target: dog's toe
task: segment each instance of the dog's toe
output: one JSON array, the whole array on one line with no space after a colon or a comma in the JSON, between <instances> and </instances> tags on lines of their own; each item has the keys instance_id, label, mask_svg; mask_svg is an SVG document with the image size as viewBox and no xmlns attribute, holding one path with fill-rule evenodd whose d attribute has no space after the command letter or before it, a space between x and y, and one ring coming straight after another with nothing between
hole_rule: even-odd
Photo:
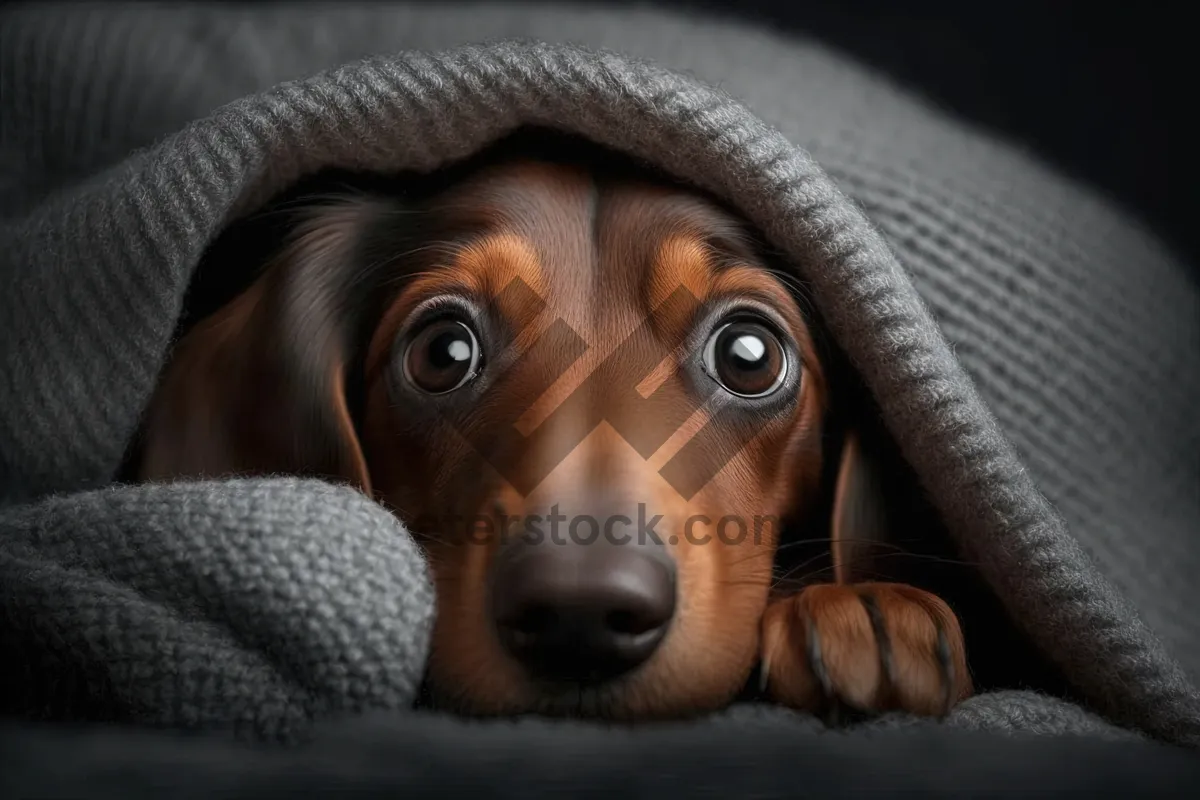
<instances>
[{"instance_id":1,"label":"dog's toe","mask_svg":"<svg viewBox=\"0 0 1200 800\"><path fill-rule=\"evenodd\" d=\"M800 593L773 603L764 617L762 650L764 685L771 697L788 706L819 714L836 723L867 714L898 710L929 716L942 716L971 692L960 628L951 610L943 601L923 591L897 584L815 585Z\"/></svg>"}]
</instances>

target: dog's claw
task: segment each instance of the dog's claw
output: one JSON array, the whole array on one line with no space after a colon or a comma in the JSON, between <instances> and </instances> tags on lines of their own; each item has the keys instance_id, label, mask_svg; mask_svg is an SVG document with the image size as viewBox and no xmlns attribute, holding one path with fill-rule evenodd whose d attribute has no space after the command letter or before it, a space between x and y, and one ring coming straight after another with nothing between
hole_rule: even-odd
<instances>
[{"instance_id":1,"label":"dog's claw","mask_svg":"<svg viewBox=\"0 0 1200 800\"><path fill-rule=\"evenodd\" d=\"M874 596L866 591L859 592L859 598L869 618L878 648L881 668L885 678L890 685L895 685L895 673L891 642L885 621Z\"/></svg>"},{"instance_id":2,"label":"dog's claw","mask_svg":"<svg viewBox=\"0 0 1200 800\"><path fill-rule=\"evenodd\" d=\"M945 631L940 621L936 620L937 636L935 649L942 685L942 708L938 719L944 719L949 713L954 702L954 688L955 682L954 665Z\"/></svg>"},{"instance_id":3,"label":"dog's claw","mask_svg":"<svg viewBox=\"0 0 1200 800\"><path fill-rule=\"evenodd\" d=\"M821 689L823 699L821 716L828 727L842 727L842 705L835 690L823 657L818 629L812 618L806 616L804 620L805 627L806 659L810 670Z\"/></svg>"},{"instance_id":4,"label":"dog's claw","mask_svg":"<svg viewBox=\"0 0 1200 800\"><path fill-rule=\"evenodd\" d=\"M815 624L810 617L805 617L805 626L806 656L809 668L821 687L823 693L827 699L833 699L835 695L832 683L822 655L819 633Z\"/></svg>"},{"instance_id":5,"label":"dog's claw","mask_svg":"<svg viewBox=\"0 0 1200 800\"><path fill-rule=\"evenodd\" d=\"M865 712L847 701L838 693L824 660L818 628L811 617L805 617L806 641L806 657L810 670L820 686L824 701L820 715L827 726L833 728L840 728L863 716Z\"/></svg>"}]
</instances>

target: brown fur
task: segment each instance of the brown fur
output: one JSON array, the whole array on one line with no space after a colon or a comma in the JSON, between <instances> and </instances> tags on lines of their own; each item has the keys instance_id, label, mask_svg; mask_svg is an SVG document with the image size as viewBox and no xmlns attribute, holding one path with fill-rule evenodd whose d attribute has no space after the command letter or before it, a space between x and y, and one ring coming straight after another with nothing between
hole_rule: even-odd
<instances>
[{"instance_id":1,"label":"brown fur","mask_svg":"<svg viewBox=\"0 0 1200 800\"><path fill-rule=\"evenodd\" d=\"M311 210L284 249L253 285L187 334L178 345L147 419L139 477L145 480L291 471L349 482L396 512L417 534L433 568L438 601L429 678L444 701L469 714L578 713L625 719L679 716L721 707L739 694L763 652L767 687L775 699L800 709L819 710L834 696L867 710L903 709L935 715L971 692L960 630L945 602L911 587L880 584L812 586L793 596L772 597L772 564L779 537L776 522L734 544L719 541L713 529L679 530L690 517L780 520L804 516L820 498L823 424L833 399L809 324L790 292L755 253L737 219L691 192L635 179L601 177L581 167L525 160L494 163L439 194L417 213L388 198L356 198ZM607 508L635 519L639 502L661 521L678 572L680 607L665 640L645 665L608 686L557 694L528 679L497 643L487 612L488 574L500 536L477 542L437 521L461 517L526 517L558 503L564 515L587 511L598 486L611 499ZM703 426L714 405L684 415L690 384L666 359L636 389L648 401L627 412L625 370L641 370L636 354L596 379L598 365L648 316L656 339L686 353L706 318L685 307L664 310L681 285L707 309L723 304L749 305L777 327L795 350L803 375L788 401L765 407L766 425L693 497L682 496L663 469ZM447 296L495 310L481 339L486 355L484 390L470 404L455 397L431 401L396 389L397 345L421 310ZM355 265L369 259L389 262L391 290L374 313L356 298ZM616 429L649 418L679 422L675 434L643 454ZM583 355L562 375L551 363L570 343L538 351L539 339L563 322L587 345ZM485 443L508 428L503 476L458 434L466 430ZM416 246L389 250L389 228L405 226L411 212L425 221ZM868 589L886 626L890 647L882 651L859 594ZM815 624L827 679L822 690L808 645ZM352 409L345 387L351 379L361 383L361 409ZM486 383L522 354L526 357L510 379ZM430 403L446 403L459 427L429 410ZM361 323L368 332L356 357L353 329ZM940 631L951 669L935 658Z\"/></svg>"}]
</instances>

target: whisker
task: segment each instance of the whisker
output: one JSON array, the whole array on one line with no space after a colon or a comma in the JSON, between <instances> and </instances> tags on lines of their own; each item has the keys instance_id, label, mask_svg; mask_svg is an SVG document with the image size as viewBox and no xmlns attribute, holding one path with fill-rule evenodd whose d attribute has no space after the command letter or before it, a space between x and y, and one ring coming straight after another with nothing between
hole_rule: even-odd
<instances>
[{"instance_id":1,"label":"whisker","mask_svg":"<svg viewBox=\"0 0 1200 800\"><path fill-rule=\"evenodd\" d=\"M886 558L907 557L923 561L957 566L978 567L977 563L942 557L936 555L904 552L883 553L876 557L866 556L846 562L850 566L859 565L861 574L878 579L887 580L889 576L879 571L861 569L861 563L869 558L873 560L879 560ZM816 559L811 560L789 570L774 580L773 588L786 581L794 581L798 583L803 583L827 573L832 573L835 566L831 565L806 572L798 577L794 577L796 573L803 569Z\"/></svg>"},{"instance_id":2,"label":"whisker","mask_svg":"<svg viewBox=\"0 0 1200 800\"><path fill-rule=\"evenodd\" d=\"M819 554L808 559L801 563L790 568L776 579L776 582L783 581L790 579L794 574L827 557L827 554Z\"/></svg>"},{"instance_id":3,"label":"whisker","mask_svg":"<svg viewBox=\"0 0 1200 800\"><path fill-rule=\"evenodd\" d=\"M816 315L816 309L811 299L812 291L810 282L782 269L776 267L768 269L769 274L790 289L794 299L806 319L813 319Z\"/></svg>"},{"instance_id":4,"label":"whisker","mask_svg":"<svg viewBox=\"0 0 1200 800\"><path fill-rule=\"evenodd\" d=\"M799 540L792 540L779 545L772 551L766 548L757 549L740 559L733 561L731 566L755 559L766 557L773 557L779 553L800 546L830 544L831 540L828 536ZM900 549L900 545L867 539L848 538L841 541L858 541L881 547Z\"/></svg>"},{"instance_id":5,"label":"whisker","mask_svg":"<svg viewBox=\"0 0 1200 800\"><path fill-rule=\"evenodd\" d=\"M950 558L931 554L904 552L896 552L894 553L887 553L879 555L878 558L893 557L907 557L928 562L958 566L963 566L977 568L981 566L980 562L975 562L959 559Z\"/></svg>"},{"instance_id":6,"label":"whisker","mask_svg":"<svg viewBox=\"0 0 1200 800\"><path fill-rule=\"evenodd\" d=\"M782 551L797 546L827 543L832 543L832 538L829 536L815 537L810 539L792 540L777 546L776 551ZM880 541L865 537L842 537L838 541L855 542L860 542L868 544L899 549L901 546L893 543Z\"/></svg>"},{"instance_id":7,"label":"whisker","mask_svg":"<svg viewBox=\"0 0 1200 800\"><path fill-rule=\"evenodd\" d=\"M400 262L423 253L438 253L445 261L453 261L462 248L461 243L450 241L434 241L397 253L389 253L359 268L359 275L364 279L390 264ZM392 286L438 275L442 271L436 267L431 269L416 271L397 270L396 274L389 276L381 282L383 286Z\"/></svg>"}]
</instances>

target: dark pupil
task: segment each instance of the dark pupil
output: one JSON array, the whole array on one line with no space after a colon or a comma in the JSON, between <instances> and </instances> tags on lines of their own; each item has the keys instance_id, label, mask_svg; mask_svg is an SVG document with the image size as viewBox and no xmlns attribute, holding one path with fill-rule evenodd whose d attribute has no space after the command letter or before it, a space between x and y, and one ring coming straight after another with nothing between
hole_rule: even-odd
<instances>
[{"instance_id":1,"label":"dark pupil","mask_svg":"<svg viewBox=\"0 0 1200 800\"><path fill-rule=\"evenodd\" d=\"M775 337L758 325L750 324L735 324L728 327L722 334L717 347L718 365L721 381L731 390L740 394L753 395L765 393L773 387L783 367L783 355L781 347Z\"/></svg>"},{"instance_id":2,"label":"dark pupil","mask_svg":"<svg viewBox=\"0 0 1200 800\"><path fill-rule=\"evenodd\" d=\"M767 346L760 337L748 333L744 333L730 338L727 347L728 357L735 369L742 371L757 371L765 369L769 364L769 360L767 356Z\"/></svg>"},{"instance_id":3,"label":"dark pupil","mask_svg":"<svg viewBox=\"0 0 1200 800\"><path fill-rule=\"evenodd\" d=\"M428 353L430 364L435 370L443 370L469 364L471 357L471 343L469 339L462 331L452 331L441 332L430 342Z\"/></svg>"},{"instance_id":4,"label":"dark pupil","mask_svg":"<svg viewBox=\"0 0 1200 800\"><path fill-rule=\"evenodd\" d=\"M408 370L414 383L425 392L439 393L454 390L468 376L476 356L474 341L466 328L456 321L445 321L435 323L424 330L413 343L408 356Z\"/></svg>"}]
</instances>

